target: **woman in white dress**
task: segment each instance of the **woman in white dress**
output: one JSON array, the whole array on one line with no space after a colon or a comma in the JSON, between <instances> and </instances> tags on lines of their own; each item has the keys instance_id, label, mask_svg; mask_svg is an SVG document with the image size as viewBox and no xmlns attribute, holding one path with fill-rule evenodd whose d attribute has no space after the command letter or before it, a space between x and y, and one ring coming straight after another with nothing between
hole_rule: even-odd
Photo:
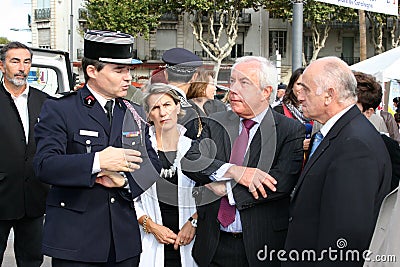
<instances>
[{"instance_id":1,"label":"woman in white dress","mask_svg":"<svg viewBox=\"0 0 400 267\"><path fill-rule=\"evenodd\" d=\"M184 135L186 129L177 123L179 115L183 115L180 106L180 100L173 88L166 84L156 83L150 85L143 101L148 120L152 125L149 130L150 138L153 147L157 153L162 167L159 180L150 188L135 200L135 207L141 231L143 251L141 255L140 266L152 267L168 266L180 266L184 267L197 266L191 254L197 224L197 216L195 203L192 193L194 182L181 173L180 161L190 147L192 140Z\"/></svg>"}]
</instances>

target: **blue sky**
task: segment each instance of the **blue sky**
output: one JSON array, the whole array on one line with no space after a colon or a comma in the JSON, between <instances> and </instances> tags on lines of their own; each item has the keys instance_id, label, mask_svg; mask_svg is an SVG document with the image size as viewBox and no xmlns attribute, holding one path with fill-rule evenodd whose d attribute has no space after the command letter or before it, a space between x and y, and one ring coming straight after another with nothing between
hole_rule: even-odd
<instances>
[{"instance_id":1,"label":"blue sky","mask_svg":"<svg viewBox=\"0 0 400 267\"><path fill-rule=\"evenodd\" d=\"M14 39L18 39L20 35L25 35L11 30L9 29L13 28L20 29L24 29L28 28L28 14L31 14L31 0L1 0L1 5L0 26L0 36L9 38ZM23 41L22 39L17 41Z\"/></svg>"}]
</instances>

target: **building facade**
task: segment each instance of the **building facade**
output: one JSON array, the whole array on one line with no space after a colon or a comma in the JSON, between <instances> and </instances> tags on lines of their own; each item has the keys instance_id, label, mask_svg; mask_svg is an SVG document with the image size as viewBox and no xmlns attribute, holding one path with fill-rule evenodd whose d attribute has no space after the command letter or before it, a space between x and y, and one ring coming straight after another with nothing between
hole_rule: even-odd
<instances>
[{"instance_id":1,"label":"building facade","mask_svg":"<svg viewBox=\"0 0 400 267\"><path fill-rule=\"evenodd\" d=\"M281 81L287 82L291 74L292 50L292 28L290 22L270 17L268 11L261 9L256 12L251 9L242 11L239 20L239 30L237 39L230 56L224 60L220 73L219 80L225 82L231 65L237 57L248 55L261 56L275 60L278 51L281 59L280 63L281 69ZM68 51L72 54L72 60L78 71L83 54L83 32L85 28L85 9L82 0L32 0L32 46ZM192 51L206 60L211 60L202 49L192 33L188 15L164 14L161 19L161 23L155 33L151 35L149 41L139 37L136 41L136 57L142 60L144 64L134 71L134 81L143 82L150 76L151 71L162 65L161 56L165 50L175 47L182 47ZM358 22L350 23L336 23L332 22L330 31L325 46L319 53L319 57L328 56L339 56L351 65L359 61L359 37ZM303 32L303 44L304 60L311 58L313 48L310 26L305 22ZM370 38L367 38L368 56L372 56L374 52Z\"/></svg>"}]
</instances>

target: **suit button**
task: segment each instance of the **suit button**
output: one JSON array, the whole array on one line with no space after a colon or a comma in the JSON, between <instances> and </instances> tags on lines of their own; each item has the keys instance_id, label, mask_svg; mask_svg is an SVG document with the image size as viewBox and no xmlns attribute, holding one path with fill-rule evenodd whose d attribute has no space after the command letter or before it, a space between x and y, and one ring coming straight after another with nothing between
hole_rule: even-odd
<instances>
[{"instance_id":1,"label":"suit button","mask_svg":"<svg viewBox=\"0 0 400 267\"><path fill-rule=\"evenodd\" d=\"M115 202L115 198L113 196L110 200L111 203L114 203Z\"/></svg>"},{"instance_id":2,"label":"suit button","mask_svg":"<svg viewBox=\"0 0 400 267\"><path fill-rule=\"evenodd\" d=\"M289 217L289 222L292 222L293 218L294 217Z\"/></svg>"},{"instance_id":3,"label":"suit button","mask_svg":"<svg viewBox=\"0 0 400 267\"><path fill-rule=\"evenodd\" d=\"M63 202L61 202L60 205L61 207L65 207L65 203Z\"/></svg>"}]
</instances>

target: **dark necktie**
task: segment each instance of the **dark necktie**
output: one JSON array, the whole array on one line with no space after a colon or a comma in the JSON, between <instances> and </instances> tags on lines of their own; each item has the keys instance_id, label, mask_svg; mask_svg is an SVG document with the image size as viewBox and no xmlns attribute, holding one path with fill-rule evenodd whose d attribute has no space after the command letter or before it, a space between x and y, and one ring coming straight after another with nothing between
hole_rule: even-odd
<instances>
[{"instance_id":1,"label":"dark necktie","mask_svg":"<svg viewBox=\"0 0 400 267\"><path fill-rule=\"evenodd\" d=\"M319 131L315 134L312 146L309 157L311 157L319 145L322 141L324 137L323 136L321 132Z\"/></svg>"},{"instance_id":2,"label":"dark necktie","mask_svg":"<svg viewBox=\"0 0 400 267\"><path fill-rule=\"evenodd\" d=\"M254 126L256 122L248 119L243 119L243 126L242 130L240 134L236 139L233 145L229 162L239 166L243 165L244 158L248 143L249 139L249 133L250 129ZM235 221L235 215L236 209L234 205L230 205L227 195L221 198L220 206L218 214L218 219L220 223L223 227L226 227Z\"/></svg>"},{"instance_id":3,"label":"dark necktie","mask_svg":"<svg viewBox=\"0 0 400 267\"><path fill-rule=\"evenodd\" d=\"M113 106L113 100L108 100L105 105L104 107L107 113L107 117L110 123L110 126L112 122L112 118L113 114L112 116Z\"/></svg>"}]
</instances>

